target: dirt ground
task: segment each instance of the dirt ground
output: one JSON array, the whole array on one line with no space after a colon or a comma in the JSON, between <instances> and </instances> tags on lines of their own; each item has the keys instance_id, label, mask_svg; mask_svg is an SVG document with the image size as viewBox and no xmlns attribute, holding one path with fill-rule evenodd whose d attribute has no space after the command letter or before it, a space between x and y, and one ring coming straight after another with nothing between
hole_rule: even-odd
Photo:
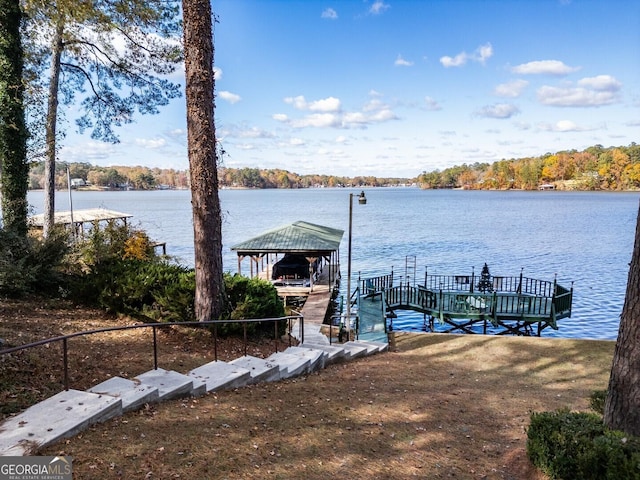
<instances>
[{"instance_id":1,"label":"dirt ground","mask_svg":"<svg viewBox=\"0 0 640 480\"><path fill-rule=\"evenodd\" d=\"M154 405L95 426L79 435L42 450L41 455L71 455L75 479L379 479L430 478L542 480L546 478L529 463L525 452L527 428L531 412L564 408L587 411L591 392L606 389L614 346L614 342L540 338L429 334L396 334L389 352L349 362L338 363L307 376ZM113 375L132 377L153 367L151 332L135 330L73 339L69 344L72 388L85 389ZM133 322L113 318L101 312L62 304L37 305L33 302L1 302L0 307L0 335L6 347L66 333ZM61 347L49 346L27 354L13 355L0 361L1 403L4 416L61 390ZM159 366L185 372L214 358L211 337L207 331L180 329L159 333ZM245 353L240 340L230 340L217 347L220 359L232 359ZM250 344L248 354L265 357L275 350L272 342Z\"/></svg>"}]
</instances>

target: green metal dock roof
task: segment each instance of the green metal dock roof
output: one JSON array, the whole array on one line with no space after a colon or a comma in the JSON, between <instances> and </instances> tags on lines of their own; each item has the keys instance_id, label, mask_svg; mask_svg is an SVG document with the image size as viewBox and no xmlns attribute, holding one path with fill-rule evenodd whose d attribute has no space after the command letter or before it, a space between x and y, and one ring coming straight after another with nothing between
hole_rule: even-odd
<instances>
[{"instance_id":1,"label":"green metal dock roof","mask_svg":"<svg viewBox=\"0 0 640 480\"><path fill-rule=\"evenodd\" d=\"M327 254L338 250L344 231L342 230L301 221L297 221L289 225L275 229L231 247L231 250L236 251L238 256L259 255L270 253Z\"/></svg>"}]
</instances>

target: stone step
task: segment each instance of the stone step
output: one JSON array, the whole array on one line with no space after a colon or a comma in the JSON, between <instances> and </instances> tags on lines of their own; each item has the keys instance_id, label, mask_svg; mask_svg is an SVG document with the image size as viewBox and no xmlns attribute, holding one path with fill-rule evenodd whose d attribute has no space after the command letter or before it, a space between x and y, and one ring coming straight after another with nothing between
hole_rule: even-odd
<instances>
[{"instance_id":1,"label":"stone step","mask_svg":"<svg viewBox=\"0 0 640 480\"><path fill-rule=\"evenodd\" d=\"M303 356L290 353L278 352L269 356L266 360L276 363L279 367L280 371L280 378L285 379L304 374L308 369L309 363L309 359Z\"/></svg>"},{"instance_id":2,"label":"stone step","mask_svg":"<svg viewBox=\"0 0 640 480\"><path fill-rule=\"evenodd\" d=\"M302 348L298 346L293 346L286 349L285 353L300 355L308 359L309 363L306 373L310 373L317 370L324 368L327 355L327 353L320 349L316 349Z\"/></svg>"},{"instance_id":3,"label":"stone step","mask_svg":"<svg viewBox=\"0 0 640 480\"><path fill-rule=\"evenodd\" d=\"M329 364L346 358L347 354L344 349L337 345L321 344L314 343L313 341L309 342L305 341L305 342L299 345L299 347L323 350L326 354L325 364Z\"/></svg>"},{"instance_id":4,"label":"stone step","mask_svg":"<svg viewBox=\"0 0 640 480\"><path fill-rule=\"evenodd\" d=\"M363 345L370 345L372 348L372 353L379 353L388 350L388 343L369 340L357 340L356 342Z\"/></svg>"},{"instance_id":5,"label":"stone step","mask_svg":"<svg viewBox=\"0 0 640 480\"><path fill-rule=\"evenodd\" d=\"M177 372L159 368L156 370L151 370L135 377L133 380L155 387L158 391L159 401L164 401L184 397L191 395L195 396L199 396L205 393L204 385L194 385L193 378Z\"/></svg>"},{"instance_id":6,"label":"stone step","mask_svg":"<svg viewBox=\"0 0 640 480\"><path fill-rule=\"evenodd\" d=\"M251 378L249 383L254 384L254 383L276 381L280 379L280 368L276 363L260 358L247 355L233 360L230 364L239 366L245 368L250 371Z\"/></svg>"},{"instance_id":7,"label":"stone step","mask_svg":"<svg viewBox=\"0 0 640 480\"><path fill-rule=\"evenodd\" d=\"M366 348L366 351L365 356L371 355L379 352L379 348L378 346L366 341L354 340L353 344Z\"/></svg>"},{"instance_id":8,"label":"stone step","mask_svg":"<svg viewBox=\"0 0 640 480\"><path fill-rule=\"evenodd\" d=\"M345 343L339 344L349 355L348 359L353 359L365 356L367 355L369 350L367 346L361 345L354 341L349 341Z\"/></svg>"},{"instance_id":9,"label":"stone step","mask_svg":"<svg viewBox=\"0 0 640 480\"><path fill-rule=\"evenodd\" d=\"M121 399L122 403L122 413L136 410L148 403L157 403L159 400L159 395L158 388L142 383L139 381L131 380L119 377L113 377L87 390L89 392L104 395L109 395Z\"/></svg>"},{"instance_id":10,"label":"stone step","mask_svg":"<svg viewBox=\"0 0 640 480\"><path fill-rule=\"evenodd\" d=\"M250 370L239 365L234 365L221 361L212 361L195 369L186 374L196 382L202 383L205 387L206 392L210 392L225 389L235 388L249 384L251 381L251 374Z\"/></svg>"},{"instance_id":11,"label":"stone step","mask_svg":"<svg viewBox=\"0 0 640 480\"><path fill-rule=\"evenodd\" d=\"M105 421L122 413L122 402L120 398L75 390L68 390L59 393L29 408L23 412L8 419L0 425L0 456L23 456L33 454L36 450L77 434L86 429L89 425Z\"/></svg>"}]
</instances>

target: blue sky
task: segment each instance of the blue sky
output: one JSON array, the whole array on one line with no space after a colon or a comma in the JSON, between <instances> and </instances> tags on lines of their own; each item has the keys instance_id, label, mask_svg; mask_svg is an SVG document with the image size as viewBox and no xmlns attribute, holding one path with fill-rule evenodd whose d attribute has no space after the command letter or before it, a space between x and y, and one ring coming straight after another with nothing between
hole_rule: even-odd
<instances>
[{"instance_id":1,"label":"blue sky","mask_svg":"<svg viewBox=\"0 0 640 480\"><path fill-rule=\"evenodd\" d=\"M640 2L633 0L383 0L212 0L218 22L215 27L216 111L217 135L227 153L223 160L226 167L279 168L302 174L363 175L405 177L457 165L524 157L594 145L627 145L640 139ZM188 169L184 98L179 98L155 116L137 118L136 123L120 129L121 144L103 144L69 132L60 155L62 161L86 161L100 165L138 165ZM181 73L173 79L183 82Z\"/></svg>"}]
</instances>

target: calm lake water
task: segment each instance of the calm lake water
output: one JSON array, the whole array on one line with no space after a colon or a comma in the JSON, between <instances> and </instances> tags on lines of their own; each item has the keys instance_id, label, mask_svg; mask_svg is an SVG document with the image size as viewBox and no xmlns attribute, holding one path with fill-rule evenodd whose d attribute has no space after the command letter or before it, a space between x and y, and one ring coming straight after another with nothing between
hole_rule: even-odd
<instances>
[{"instance_id":1,"label":"calm lake water","mask_svg":"<svg viewBox=\"0 0 640 480\"><path fill-rule=\"evenodd\" d=\"M572 318L561 320L559 331L545 330L544 336L605 339L615 339L624 300L629 263L631 258L640 195L636 193L547 192L489 192L485 191L423 190L412 188L377 188L365 190L369 203L360 206L354 198L352 258L353 284L359 272L365 277L389 274L392 268L397 275L404 275L406 256L417 256L417 279L424 277L425 267L432 274L451 274L470 275L473 266L477 276L486 261L493 276L518 276L522 268L526 277L552 281L555 275L561 285L575 288ZM223 253L225 270L237 272L237 258L229 247L272 229L302 220L344 230L341 257L344 276L347 269L349 193L357 194L361 190L333 189L304 189L300 190L221 190L220 195L223 212ZM101 207L133 214L133 224L144 228L155 241L167 242L167 253L180 259L182 264L193 265L193 237L189 191L73 192L73 209ZM404 315L394 322L394 327L421 328L422 315ZM42 213L43 192L30 192L28 197L34 213ZM58 192L56 210L69 210L68 192ZM245 259L242 271L248 273L249 263Z\"/></svg>"}]
</instances>

